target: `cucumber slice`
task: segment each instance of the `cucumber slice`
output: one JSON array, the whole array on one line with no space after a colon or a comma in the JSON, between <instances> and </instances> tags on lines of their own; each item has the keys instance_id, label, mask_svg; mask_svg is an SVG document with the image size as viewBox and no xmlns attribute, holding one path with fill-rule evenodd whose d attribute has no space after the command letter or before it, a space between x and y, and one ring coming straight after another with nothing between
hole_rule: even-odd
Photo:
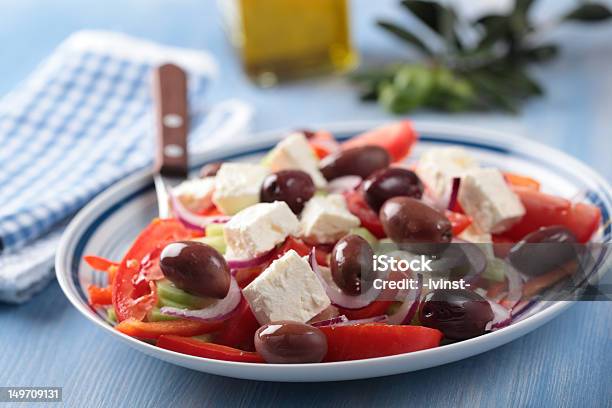
<instances>
[{"instance_id":1,"label":"cucumber slice","mask_svg":"<svg viewBox=\"0 0 612 408\"><path fill-rule=\"evenodd\" d=\"M153 322L162 321L166 321L177 320L178 318L171 316L165 315L161 313L159 308L155 308L149 313L148 317L149 321Z\"/></svg>"},{"instance_id":2,"label":"cucumber slice","mask_svg":"<svg viewBox=\"0 0 612 408\"><path fill-rule=\"evenodd\" d=\"M107 310L107 314L106 319L111 323L117 323L116 313L115 310L113 306L110 306Z\"/></svg>"},{"instance_id":3,"label":"cucumber slice","mask_svg":"<svg viewBox=\"0 0 612 408\"><path fill-rule=\"evenodd\" d=\"M216 235L214 236L206 236L198 239L198 241L208 245L212 247L220 253L225 254L227 246L223 235L220 236Z\"/></svg>"},{"instance_id":4,"label":"cucumber slice","mask_svg":"<svg viewBox=\"0 0 612 408\"><path fill-rule=\"evenodd\" d=\"M209 224L206 228L206 237L220 236L223 237L223 224L215 223L211 224Z\"/></svg>"},{"instance_id":5,"label":"cucumber slice","mask_svg":"<svg viewBox=\"0 0 612 408\"><path fill-rule=\"evenodd\" d=\"M503 282L505 279L505 261L499 258L492 257L487 259L487 266L485 270L482 275L483 278L494 281L499 282Z\"/></svg>"},{"instance_id":6,"label":"cucumber slice","mask_svg":"<svg viewBox=\"0 0 612 408\"><path fill-rule=\"evenodd\" d=\"M159 304L162 306L166 306L179 308L198 309L205 307L208 301L207 299L192 295L174 286L171 282L166 280L157 282L157 289L159 300Z\"/></svg>"},{"instance_id":7,"label":"cucumber slice","mask_svg":"<svg viewBox=\"0 0 612 408\"><path fill-rule=\"evenodd\" d=\"M353 228L348 232L351 234L359 235L360 236L366 240L373 248L377 246L378 244L378 240L370 231L365 228L361 227L356 227L358 228Z\"/></svg>"}]
</instances>

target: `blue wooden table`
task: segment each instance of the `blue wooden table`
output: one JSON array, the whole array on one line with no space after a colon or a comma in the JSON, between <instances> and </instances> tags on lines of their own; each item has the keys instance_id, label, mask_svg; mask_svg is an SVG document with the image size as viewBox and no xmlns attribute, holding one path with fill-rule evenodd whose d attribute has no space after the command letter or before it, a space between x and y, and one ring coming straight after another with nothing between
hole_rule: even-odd
<instances>
[{"instance_id":1,"label":"blue wooden table","mask_svg":"<svg viewBox=\"0 0 612 408\"><path fill-rule=\"evenodd\" d=\"M25 306L0 305L0 386L24 386L45 385L62 386L65 406L232 406L236 405L411 406L564 406L571 407L612 406L612 310L610 302L582 302L543 328L512 343L476 357L445 366L393 377L328 384L284 384L236 380L208 375L173 366L138 353L95 328L71 307L55 282ZM249 102L257 109L254 130L346 120L390 118L377 107L358 103L350 86L340 77L298 82L270 90L259 90L246 81L222 32L215 7L211 1L170 0L132 1L109 0L84 4L79 0L62 0L51 3L25 0L0 6L0 60L2 64L0 95L6 92L20 80L65 36L79 28L100 28L118 30L170 44L208 49L223 67L221 76L210 92L210 102L234 96ZM590 164L612 181L612 41L612 26L582 29L570 27L552 34L564 43L563 57L535 72L545 83L548 97L527 104L521 115L466 115L444 116L419 112L415 117L490 127L525 135L569 152ZM353 1L353 33L365 61L383 61L405 54L400 45L371 27L374 16L399 17L392 1L362 1Z\"/></svg>"}]
</instances>

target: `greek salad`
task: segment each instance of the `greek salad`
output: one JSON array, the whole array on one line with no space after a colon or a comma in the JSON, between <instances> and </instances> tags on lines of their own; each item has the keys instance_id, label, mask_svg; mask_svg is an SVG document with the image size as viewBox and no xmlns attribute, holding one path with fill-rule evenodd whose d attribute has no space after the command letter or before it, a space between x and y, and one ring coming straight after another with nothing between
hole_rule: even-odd
<instances>
[{"instance_id":1,"label":"greek salad","mask_svg":"<svg viewBox=\"0 0 612 408\"><path fill-rule=\"evenodd\" d=\"M90 267L107 275L107 286L88 286L89 304L96 310L104 313L118 331L168 350L207 358L250 363L316 363L364 359L418 351L479 336L504 327L530 306L529 296L546 289L572 273L571 258L548 268L521 268L514 260L521 258L520 245L525 242L588 242L600 226L601 215L598 207L543 193L536 178L482 165L460 146L433 147L415 159L409 156L419 137L409 121L402 121L368 131L341 143L327 130L293 132L280 141L260 162L207 163L197 177L185 181L170 192L173 218L155 219L142 231L119 262L92 255L84 257ZM372 284L381 277L389 282L409 277L421 284L426 275L412 270L379 272L374 268L390 245L416 256L430 256L448 251L454 243L461 243L462 258L471 265L460 278L470 282L469 287L428 289L420 284L408 287ZM509 253L501 254L474 246L478 243L508 243Z\"/></svg>"}]
</instances>

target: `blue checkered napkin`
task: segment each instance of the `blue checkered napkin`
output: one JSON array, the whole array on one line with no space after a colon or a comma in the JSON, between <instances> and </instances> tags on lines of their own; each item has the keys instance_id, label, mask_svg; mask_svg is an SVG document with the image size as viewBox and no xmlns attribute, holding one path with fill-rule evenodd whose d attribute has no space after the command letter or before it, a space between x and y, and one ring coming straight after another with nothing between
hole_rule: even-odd
<instances>
[{"instance_id":1,"label":"blue checkered napkin","mask_svg":"<svg viewBox=\"0 0 612 408\"><path fill-rule=\"evenodd\" d=\"M165 62L174 62L186 69L189 76L189 97L192 110L190 147L193 151L205 141L209 147L212 137L228 140L230 131L236 131L235 114L244 116L245 106L238 101L225 103L222 108L210 110L205 108L205 91L216 70L213 60L205 53L166 47L114 33L86 31L72 35L23 83L0 101L0 239L4 248L0 255L0 298L26 280L23 273L15 273L15 264L28 272L28 249L39 240L52 242L47 248L54 248L58 225L73 214L101 191L116 181L135 171L151 165L155 142L152 113L151 80L153 67Z\"/></svg>"}]
</instances>

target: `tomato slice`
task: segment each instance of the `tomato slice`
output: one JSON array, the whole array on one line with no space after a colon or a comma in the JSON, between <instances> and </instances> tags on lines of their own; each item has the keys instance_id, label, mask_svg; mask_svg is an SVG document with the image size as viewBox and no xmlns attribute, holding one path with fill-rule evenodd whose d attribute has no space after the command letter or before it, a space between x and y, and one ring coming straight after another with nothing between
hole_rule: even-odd
<instances>
[{"instance_id":1,"label":"tomato slice","mask_svg":"<svg viewBox=\"0 0 612 408\"><path fill-rule=\"evenodd\" d=\"M540 191L540 183L536 180L530 177L514 173L504 172L503 175L507 183L514 187L521 187L528 188Z\"/></svg>"},{"instance_id":2,"label":"tomato slice","mask_svg":"<svg viewBox=\"0 0 612 408\"><path fill-rule=\"evenodd\" d=\"M371 232L376 237L380 239L385 237L386 235L377 213L371 209L365 200L361 191L353 191L345 193L345 197L349 211L354 215L358 217L362 226Z\"/></svg>"},{"instance_id":3,"label":"tomato slice","mask_svg":"<svg viewBox=\"0 0 612 408\"><path fill-rule=\"evenodd\" d=\"M206 358L229 361L255 363L264 363L263 359L258 353L239 350L234 348L218 344L204 342L199 340L187 337L183 337L172 335L162 335L157 342L157 346L161 348L185 354Z\"/></svg>"},{"instance_id":4,"label":"tomato slice","mask_svg":"<svg viewBox=\"0 0 612 408\"><path fill-rule=\"evenodd\" d=\"M599 208L591 204L579 203L574 204L566 199L542 193L531 188L513 188L514 192L518 195L526 211L524 217L509 230L500 235L515 241L519 240L529 233L543 227L558 225L564 226L573 232L579 242L584 243L590 239L599 226L601 218L601 212Z\"/></svg>"},{"instance_id":5,"label":"tomato slice","mask_svg":"<svg viewBox=\"0 0 612 408\"><path fill-rule=\"evenodd\" d=\"M310 146L313 150L319 159L321 159L340 148L340 146L331 133L327 131L323 130L319 130L314 132L305 132L307 138Z\"/></svg>"},{"instance_id":6,"label":"tomato slice","mask_svg":"<svg viewBox=\"0 0 612 408\"><path fill-rule=\"evenodd\" d=\"M432 348L439 346L443 334L438 330L420 326L376 324L362 324L349 326L329 326L320 328L327 337L328 351L324 361L328 362L354 360L386 356L412 352Z\"/></svg>"},{"instance_id":7,"label":"tomato slice","mask_svg":"<svg viewBox=\"0 0 612 408\"><path fill-rule=\"evenodd\" d=\"M451 223L453 236L457 236L472 224L472 219L468 216L464 214L457 212L446 210L445 215Z\"/></svg>"},{"instance_id":8,"label":"tomato slice","mask_svg":"<svg viewBox=\"0 0 612 408\"><path fill-rule=\"evenodd\" d=\"M159 271L159 255L161 251L168 243L193 237L195 232L184 227L180 221L173 219L156 219L139 235L125 256L118 268L113 283L113 305L119 322L131 318L143 320L147 314L157 303L156 285L151 281L151 277L155 275L153 271Z\"/></svg>"},{"instance_id":9,"label":"tomato slice","mask_svg":"<svg viewBox=\"0 0 612 408\"><path fill-rule=\"evenodd\" d=\"M247 301L243 297L236 311L228 320L224 322L223 326L219 332L215 335L215 343L248 351L254 351L254 337L255 333L260 326L253 313Z\"/></svg>"},{"instance_id":10,"label":"tomato slice","mask_svg":"<svg viewBox=\"0 0 612 408\"><path fill-rule=\"evenodd\" d=\"M391 305L394 302L391 300L375 300L367 306L359 309L349 309L338 307L340 315L345 315L348 319L353 320L365 319L377 316L383 315Z\"/></svg>"},{"instance_id":11,"label":"tomato slice","mask_svg":"<svg viewBox=\"0 0 612 408\"><path fill-rule=\"evenodd\" d=\"M376 145L385 148L390 155L393 161L399 161L408 156L413 146L417 140L418 136L411 122L407 120L397 122L379 127L358 135L342 144L343 149L358 147L366 145Z\"/></svg>"},{"instance_id":12,"label":"tomato slice","mask_svg":"<svg viewBox=\"0 0 612 408\"><path fill-rule=\"evenodd\" d=\"M184 319L178 320L151 322L143 322L136 319L130 318L119 323L114 327L119 331L132 337L147 339L156 339L163 335L195 336L210 333L218 329L222 326L223 322L202 322Z\"/></svg>"},{"instance_id":13,"label":"tomato slice","mask_svg":"<svg viewBox=\"0 0 612 408\"><path fill-rule=\"evenodd\" d=\"M289 236L285 241L282 246L277 249L277 253L275 259L279 259L283 255L290 250L294 250L301 256L308 256L312 249L313 245L308 245L301 240L298 239L291 236ZM320 247L315 247L315 253L316 259L319 265L329 266L328 258L329 252L324 249Z\"/></svg>"}]
</instances>

